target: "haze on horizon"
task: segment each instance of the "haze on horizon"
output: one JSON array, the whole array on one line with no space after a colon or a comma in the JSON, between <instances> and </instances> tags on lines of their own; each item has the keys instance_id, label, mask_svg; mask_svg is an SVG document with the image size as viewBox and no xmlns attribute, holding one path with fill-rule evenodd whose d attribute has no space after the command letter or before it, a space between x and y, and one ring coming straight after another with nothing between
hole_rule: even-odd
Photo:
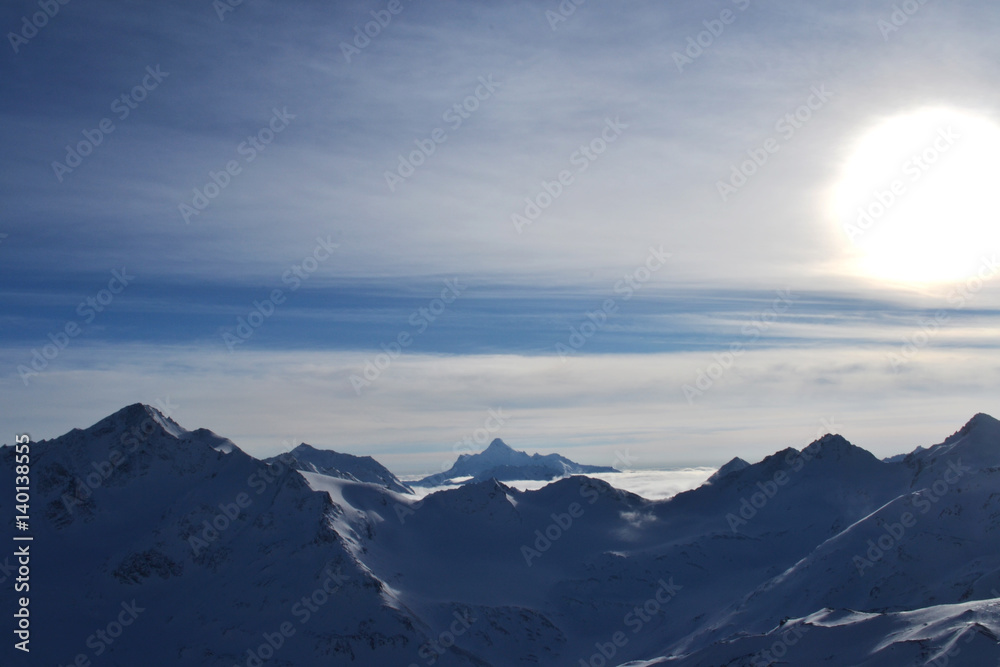
<instances>
[{"instance_id":1,"label":"haze on horizon","mask_svg":"<svg viewBox=\"0 0 1000 667\"><path fill-rule=\"evenodd\" d=\"M307 1L69 2L42 22L37 1L16 0L0 9L3 29L0 260L0 431L50 439L138 401L161 407L186 428L208 427L257 457L273 455L302 442L375 458L400 475L434 470L479 429L528 452L558 452L583 463L607 465L626 449L640 468L718 465L737 455L750 461L835 431L881 458L939 442L979 411L996 415L1000 291L995 177L1000 148L998 13L991 3L844 2L831 6L760 0L720 0L699 4L529 2L423 3L374 1L327 7Z\"/></svg>"}]
</instances>

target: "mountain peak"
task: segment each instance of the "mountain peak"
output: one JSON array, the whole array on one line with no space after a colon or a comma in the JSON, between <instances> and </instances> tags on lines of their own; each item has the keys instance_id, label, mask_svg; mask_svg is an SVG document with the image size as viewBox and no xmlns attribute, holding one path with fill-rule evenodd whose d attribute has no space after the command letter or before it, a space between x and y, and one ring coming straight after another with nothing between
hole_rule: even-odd
<instances>
[{"instance_id":1,"label":"mountain peak","mask_svg":"<svg viewBox=\"0 0 1000 667\"><path fill-rule=\"evenodd\" d=\"M717 481L730 474L746 468L750 466L748 462L738 457L734 457L734 458L718 469L707 481L710 483Z\"/></svg>"},{"instance_id":2,"label":"mountain peak","mask_svg":"<svg viewBox=\"0 0 1000 667\"><path fill-rule=\"evenodd\" d=\"M1000 421L985 413L980 412L976 414L958 431L956 435L967 435L973 431L988 430L1000 430Z\"/></svg>"},{"instance_id":3,"label":"mountain peak","mask_svg":"<svg viewBox=\"0 0 1000 667\"><path fill-rule=\"evenodd\" d=\"M91 428L99 431L104 430L123 430L148 434L157 428L174 437L179 437L187 431L174 421L152 406L140 403L135 403L125 407L97 422Z\"/></svg>"},{"instance_id":4,"label":"mountain peak","mask_svg":"<svg viewBox=\"0 0 1000 667\"><path fill-rule=\"evenodd\" d=\"M414 484L418 486L437 486L450 483L454 478L467 477L477 481L488 480L493 477L499 480L516 480L521 479L548 480L573 474L583 474L603 472L614 472L614 468L606 467L581 465L557 454L540 455L536 453L530 455L523 451L513 449L497 437L481 452L470 454L461 454L450 469L424 478Z\"/></svg>"},{"instance_id":5,"label":"mountain peak","mask_svg":"<svg viewBox=\"0 0 1000 667\"><path fill-rule=\"evenodd\" d=\"M959 430L948 437L941 443L921 451L916 450L908 456L906 460L915 460L923 464L939 459L945 455L956 457L962 456L968 464L987 467L995 466L1000 459L1000 421L985 413L977 413Z\"/></svg>"},{"instance_id":6,"label":"mountain peak","mask_svg":"<svg viewBox=\"0 0 1000 667\"><path fill-rule=\"evenodd\" d=\"M840 434L826 434L809 445L801 452L807 459L814 458L821 459L838 460L859 455L876 460L874 456L865 450L852 444Z\"/></svg>"},{"instance_id":7,"label":"mountain peak","mask_svg":"<svg viewBox=\"0 0 1000 667\"><path fill-rule=\"evenodd\" d=\"M495 438L490 444L483 452L511 452L516 451L505 443L499 438Z\"/></svg>"},{"instance_id":8,"label":"mountain peak","mask_svg":"<svg viewBox=\"0 0 1000 667\"><path fill-rule=\"evenodd\" d=\"M992 444L995 440L1000 440L1000 421L985 413L977 413L959 430L944 440L943 445L953 445L964 440L981 441Z\"/></svg>"}]
</instances>

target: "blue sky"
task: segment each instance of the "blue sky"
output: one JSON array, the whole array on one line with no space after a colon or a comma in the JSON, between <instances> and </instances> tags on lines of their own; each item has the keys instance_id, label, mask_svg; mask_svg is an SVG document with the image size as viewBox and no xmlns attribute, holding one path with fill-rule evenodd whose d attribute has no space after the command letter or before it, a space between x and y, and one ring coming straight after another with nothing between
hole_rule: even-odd
<instances>
[{"instance_id":1,"label":"blue sky","mask_svg":"<svg viewBox=\"0 0 1000 667\"><path fill-rule=\"evenodd\" d=\"M967 221L999 212L976 199L995 178L993 131L1000 117L998 13L991 3L845 2L834 6L753 0L700 3L349 3L246 1L221 14L213 2L70 2L61 6L17 0L0 9L3 29L0 260L0 432L53 437L136 401L168 403L183 426L213 428L254 454L269 455L303 441L376 456L401 473L437 469L497 408L511 415L496 433L514 446L603 463L628 448L638 466L713 464L806 444L829 423L858 444L885 455L941 440L979 410L996 413L999 281L993 281L996 235ZM870 207L904 157L940 151L893 205L900 214L856 241L834 209L854 174ZM857 149L877 129L929 108L938 125L907 124L904 149L884 140L872 156ZM931 270L942 256L958 262L946 281ZM929 143L954 122L957 145ZM867 168L884 157L887 172L868 176ZM378 358L402 336L398 356ZM931 224L918 219L920 209L938 211ZM908 252L907 272L891 248Z\"/></svg>"}]
</instances>

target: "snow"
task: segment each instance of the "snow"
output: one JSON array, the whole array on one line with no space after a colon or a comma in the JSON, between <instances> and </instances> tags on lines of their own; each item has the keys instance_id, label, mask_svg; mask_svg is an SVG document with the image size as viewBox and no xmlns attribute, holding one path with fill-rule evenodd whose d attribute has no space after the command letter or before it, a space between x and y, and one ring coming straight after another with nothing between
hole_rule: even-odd
<instances>
[{"instance_id":1,"label":"snow","mask_svg":"<svg viewBox=\"0 0 1000 667\"><path fill-rule=\"evenodd\" d=\"M996 665L1000 648L1000 422L981 414L940 443L881 461L837 435L825 436L801 450L788 449L751 464L736 458L719 469L580 474L514 484L475 478L431 493L393 490L393 477L372 459L297 447L292 458L258 461L210 430L186 430L146 406L132 405L84 430L33 444L34 526L39 584L32 587L33 626L41 638L30 664L70 664L80 652L95 660L86 639L133 599L146 610L99 659L111 664L243 666L265 636L287 621L296 631L264 665L543 665L577 667L581 664L697 666L775 664L810 665ZM304 622L294 606L333 581L333 590ZM497 446L485 462L524 460ZM3 665L28 665L27 658L3 656ZM0 462L13 466L13 448L3 447ZM0 497L0 512L12 517L9 497Z\"/></svg>"}]
</instances>

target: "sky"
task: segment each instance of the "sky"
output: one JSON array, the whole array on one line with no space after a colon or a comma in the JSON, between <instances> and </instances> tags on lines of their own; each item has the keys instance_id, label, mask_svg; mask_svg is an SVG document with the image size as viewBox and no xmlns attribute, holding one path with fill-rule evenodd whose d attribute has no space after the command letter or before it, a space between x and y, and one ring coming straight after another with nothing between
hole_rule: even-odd
<instances>
[{"instance_id":1,"label":"sky","mask_svg":"<svg viewBox=\"0 0 1000 667\"><path fill-rule=\"evenodd\" d=\"M522 451L555 452L598 466L627 459L629 468L717 466L736 455L751 461L833 431L883 457L939 442L979 411L1000 416L1000 291L995 183L1000 152L1000 14L992 2L800 2L745 0L703 2L353 2L12 0L1 7L0 152L0 442L24 432L39 440L85 427L135 401L157 406L187 428L209 427L255 456L272 456L301 442L374 457L401 474L429 473L497 436Z\"/></svg>"}]
</instances>

